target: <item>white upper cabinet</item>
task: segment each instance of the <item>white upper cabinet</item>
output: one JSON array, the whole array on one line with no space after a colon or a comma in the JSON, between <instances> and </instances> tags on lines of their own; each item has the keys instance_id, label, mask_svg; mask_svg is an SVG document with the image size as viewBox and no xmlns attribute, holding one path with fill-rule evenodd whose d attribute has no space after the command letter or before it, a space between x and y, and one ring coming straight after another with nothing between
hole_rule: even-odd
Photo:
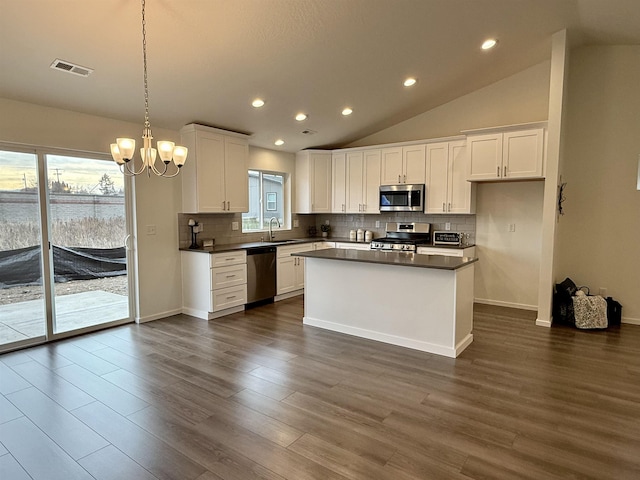
<instances>
[{"instance_id":1,"label":"white upper cabinet","mask_svg":"<svg viewBox=\"0 0 640 480\"><path fill-rule=\"evenodd\" d=\"M474 181L493 180L530 179L543 178L544 142L544 128L525 128L523 129L507 129L503 131L479 132L469 133L467 138L470 166L468 179Z\"/></svg>"},{"instance_id":2,"label":"white upper cabinet","mask_svg":"<svg viewBox=\"0 0 640 480\"><path fill-rule=\"evenodd\" d=\"M426 168L425 144L386 148L381 150L381 185L407 184L424 184Z\"/></svg>"},{"instance_id":3,"label":"white upper cabinet","mask_svg":"<svg viewBox=\"0 0 640 480\"><path fill-rule=\"evenodd\" d=\"M332 206L331 211L334 213L346 213L346 153L342 152L334 152L332 155Z\"/></svg>"},{"instance_id":4,"label":"white upper cabinet","mask_svg":"<svg viewBox=\"0 0 640 480\"><path fill-rule=\"evenodd\" d=\"M296 153L296 171L295 175L296 193L296 213L331 213L332 203L332 155L331 151L307 150Z\"/></svg>"},{"instance_id":5,"label":"white upper cabinet","mask_svg":"<svg viewBox=\"0 0 640 480\"><path fill-rule=\"evenodd\" d=\"M468 158L464 141L454 141L429 144L426 147L427 166L426 203L425 213L432 213L436 214L445 213L474 213L474 201L475 186L467 181L468 171Z\"/></svg>"},{"instance_id":6,"label":"white upper cabinet","mask_svg":"<svg viewBox=\"0 0 640 480\"><path fill-rule=\"evenodd\" d=\"M365 170L363 176L363 213L380 213L379 206L379 192L381 173L381 152L378 148L374 150L365 150L364 155L364 166Z\"/></svg>"},{"instance_id":7,"label":"white upper cabinet","mask_svg":"<svg viewBox=\"0 0 640 480\"><path fill-rule=\"evenodd\" d=\"M181 141L189 150L188 159L181 171L182 183L182 211L188 213L208 213L247 212L249 208L248 189L248 136L195 124L191 124L181 128Z\"/></svg>"}]
</instances>

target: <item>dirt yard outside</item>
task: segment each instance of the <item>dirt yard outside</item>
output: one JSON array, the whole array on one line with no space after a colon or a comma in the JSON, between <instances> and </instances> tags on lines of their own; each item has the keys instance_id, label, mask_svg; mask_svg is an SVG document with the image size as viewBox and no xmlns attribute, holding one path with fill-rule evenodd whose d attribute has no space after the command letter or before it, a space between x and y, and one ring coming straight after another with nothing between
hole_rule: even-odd
<instances>
[{"instance_id":1,"label":"dirt yard outside","mask_svg":"<svg viewBox=\"0 0 640 480\"><path fill-rule=\"evenodd\" d=\"M127 295L127 274L118 276L87 280L77 280L55 284L55 294L59 296L90 291L96 291L100 290L121 295ZM38 300L43 298L43 291L42 286L23 286L0 289L0 305L10 304L32 300Z\"/></svg>"}]
</instances>

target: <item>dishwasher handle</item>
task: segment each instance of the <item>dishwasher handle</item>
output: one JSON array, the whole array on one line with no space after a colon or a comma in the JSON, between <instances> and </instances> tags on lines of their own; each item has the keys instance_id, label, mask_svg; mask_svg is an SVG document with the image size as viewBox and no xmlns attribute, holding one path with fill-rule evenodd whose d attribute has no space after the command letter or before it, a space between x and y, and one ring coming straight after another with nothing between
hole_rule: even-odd
<instances>
[{"instance_id":1,"label":"dishwasher handle","mask_svg":"<svg viewBox=\"0 0 640 480\"><path fill-rule=\"evenodd\" d=\"M259 247L253 247L247 248L246 252L247 256L264 254L273 253L275 254L277 250L276 247L272 246L261 246Z\"/></svg>"}]
</instances>

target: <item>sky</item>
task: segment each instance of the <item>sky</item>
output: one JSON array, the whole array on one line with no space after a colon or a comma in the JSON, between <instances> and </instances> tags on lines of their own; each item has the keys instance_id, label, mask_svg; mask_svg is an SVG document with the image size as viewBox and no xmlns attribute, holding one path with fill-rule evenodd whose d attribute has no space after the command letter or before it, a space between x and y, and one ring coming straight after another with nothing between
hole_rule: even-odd
<instances>
[{"instance_id":1,"label":"sky","mask_svg":"<svg viewBox=\"0 0 640 480\"><path fill-rule=\"evenodd\" d=\"M54 155L46 155L48 182L55 181L63 182L70 186L72 192L81 189L94 194L101 194L98 185L100 179L106 172L114 183L115 192L124 189L124 176L119 170L118 166L112 161ZM0 190L20 190L26 187L35 187L37 183L37 155L30 153L0 151Z\"/></svg>"}]
</instances>

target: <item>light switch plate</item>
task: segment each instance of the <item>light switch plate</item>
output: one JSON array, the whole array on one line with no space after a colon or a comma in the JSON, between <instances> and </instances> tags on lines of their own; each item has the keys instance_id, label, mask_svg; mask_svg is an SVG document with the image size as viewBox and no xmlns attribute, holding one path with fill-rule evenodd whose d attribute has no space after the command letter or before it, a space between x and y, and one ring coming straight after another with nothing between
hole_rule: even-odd
<instances>
[{"instance_id":1,"label":"light switch plate","mask_svg":"<svg viewBox=\"0 0 640 480\"><path fill-rule=\"evenodd\" d=\"M156 235L156 225L147 225L146 228L146 234L149 235Z\"/></svg>"},{"instance_id":2,"label":"light switch plate","mask_svg":"<svg viewBox=\"0 0 640 480\"><path fill-rule=\"evenodd\" d=\"M300 227L299 226L299 221L298 219L294 219L294 226L293 224L294 228Z\"/></svg>"},{"instance_id":3,"label":"light switch plate","mask_svg":"<svg viewBox=\"0 0 640 480\"><path fill-rule=\"evenodd\" d=\"M239 228L239 224L236 220L235 222L232 222L232 230L237 231Z\"/></svg>"}]
</instances>

